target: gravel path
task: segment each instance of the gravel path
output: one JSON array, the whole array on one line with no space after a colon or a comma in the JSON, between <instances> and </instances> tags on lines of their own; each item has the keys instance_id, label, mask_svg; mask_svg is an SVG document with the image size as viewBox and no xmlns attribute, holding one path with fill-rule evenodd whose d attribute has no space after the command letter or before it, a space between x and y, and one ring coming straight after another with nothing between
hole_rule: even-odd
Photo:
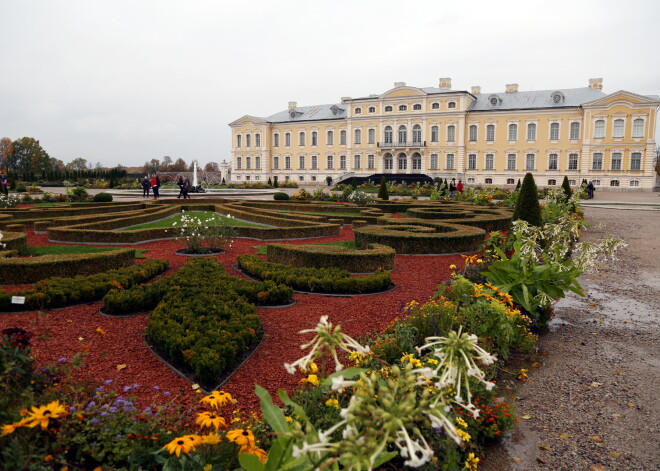
<instances>
[{"instance_id":1,"label":"gravel path","mask_svg":"<svg viewBox=\"0 0 660 471\"><path fill-rule=\"evenodd\" d=\"M660 396L657 391L660 380L659 338L660 298L660 212L586 208L586 219L593 224L582 236L585 241L599 240L609 234L622 238L630 245L619 252L619 260L610 263L597 273L583 275L580 280L587 294L585 298L571 295L557 303L550 331L541 337L537 355L529 360L529 382L509 383L520 420L519 426L488 452L479 471L564 470L568 471L637 470L649 471L660 469ZM542 364L538 369L531 366L535 360Z\"/></svg>"}]
</instances>

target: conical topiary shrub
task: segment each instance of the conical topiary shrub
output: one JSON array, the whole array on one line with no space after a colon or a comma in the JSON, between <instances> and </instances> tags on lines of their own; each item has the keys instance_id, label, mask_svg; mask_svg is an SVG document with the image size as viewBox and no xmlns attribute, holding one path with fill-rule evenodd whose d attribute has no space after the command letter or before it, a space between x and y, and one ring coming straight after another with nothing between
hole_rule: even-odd
<instances>
[{"instance_id":1,"label":"conical topiary shrub","mask_svg":"<svg viewBox=\"0 0 660 471\"><path fill-rule=\"evenodd\" d=\"M380 185L378 193L378 198L385 200L389 200L389 194L388 192L386 180L384 176L382 176Z\"/></svg>"},{"instance_id":2,"label":"conical topiary shrub","mask_svg":"<svg viewBox=\"0 0 660 471\"><path fill-rule=\"evenodd\" d=\"M542 221L541 208L539 203L537 186L536 185L532 173L527 173L524 178L512 219L513 221L518 220L523 220L534 226L542 226Z\"/></svg>"},{"instance_id":3,"label":"conical topiary shrub","mask_svg":"<svg viewBox=\"0 0 660 471\"><path fill-rule=\"evenodd\" d=\"M522 180L518 179L517 185L514 191L519 191L521 187L521 181Z\"/></svg>"},{"instance_id":4,"label":"conical topiary shrub","mask_svg":"<svg viewBox=\"0 0 660 471\"><path fill-rule=\"evenodd\" d=\"M268 179L268 186L272 186L272 180L270 176Z\"/></svg>"},{"instance_id":5,"label":"conical topiary shrub","mask_svg":"<svg viewBox=\"0 0 660 471\"><path fill-rule=\"evenodd\" d=\"M279 186L278 180L278 176L274 176L273 182L273 186L274 188L278 188Z\"/></svg>"},{"instance_id":6,"label":"conical topiary shrub","mask_svg":"<svg viewBox=\"0 0 660 471\"><path fill-rule=\"evenodd\" d=\"M564 178L562 184L562 188L567 200L571 198L572 194L572 190L569 183L567 176L564 176Z\"/></svg>"}]
</instances>

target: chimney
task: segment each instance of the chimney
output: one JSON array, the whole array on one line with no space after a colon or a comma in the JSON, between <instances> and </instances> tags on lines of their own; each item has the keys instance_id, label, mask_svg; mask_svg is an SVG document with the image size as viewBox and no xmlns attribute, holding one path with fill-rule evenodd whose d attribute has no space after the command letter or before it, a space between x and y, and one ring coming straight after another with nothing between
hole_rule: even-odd
<instances>
[{"instance_id":1,"label":"chimney","mask_svg":"<svg viewBox=\"0 0 660 471\"><path fill-rule=\"evenodd\" d=\"M394 82L394 88L397 88L406 86L406 82Z\"/></svg>"},{"instance_id":2,"label":"chimney","mask_svg":"<svg viewBox=\"0 0 660 471\"><path fill-rule=\"evenodd\" d=\"M440 78L439 81L439 88L445 90L450 90L451 88L451 78L447 77L445 78Z\"/></svg>"},{"instance_id":3,"label":"chimney","mask_svg":"<svg viewBox=\"0 0 660 471\"><path fill-rule=\"evenodd\" d=\"M289 101L288 104L288 109L295 109L297 106L297 102L295 101Z\"/></svg>"},{"instance_id":4,"label":"chimney","mask_svg":"<svg viewBox=\"0 0 660 471\"><path fill-rule=\"evenodd\" d=\"M589 87L598 90L602 90L602 83L603 79L601 78L593 78L589 79Z\"/></svg>"},{"instance_id":5,"label":"chimney","mask_svg":"<svg viewBox=\"0 0 660 471\"><path fill-rule=\"evenodd\" d=\"M506 93L517 93L518 91L518 84L506 84Z\"/></svg>"},{"instance_id":6,"label":"chimney","mask_svg":"<svg viewBox=\"0 0 660 471\"><path fill-rule=\"evenodd\" d=\"M480 94L481 90L481 87L479 86L472 86L471 88L471 92L473 95L477 95Z\"/></svg>"},{"instance_id":7,"label":"chimney","mask_svg":"<svg viewBox=\"0 0 660 471\"><path fill-rule=\"evenodd\" d=\"M344 96L346 97L341 97L341 101L342 103L346 103L350 101L351 99L351 97L349 96Z\"/></svg>"}]
</instances>

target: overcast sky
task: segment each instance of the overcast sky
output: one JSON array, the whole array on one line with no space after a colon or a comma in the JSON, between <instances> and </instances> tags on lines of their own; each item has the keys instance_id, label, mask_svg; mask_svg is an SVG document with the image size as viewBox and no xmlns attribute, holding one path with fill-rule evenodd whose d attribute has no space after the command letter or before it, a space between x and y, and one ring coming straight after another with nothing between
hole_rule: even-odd
<instances>
[{"instance_id":1,"label":"overcast sky","mask_svg":"<svg viewBox=\"0 0 660 471\"><path fill-rule=\"evenodd\" d=\"M438 77L451 77L454 90L470 90L471 85L480 85L483 92L503 91L506 83L519 83L520 91L584 87L592 77L603 77L605 93L622 89L641 94L660 94L660 0L588 1L487 0L483 1L316 1L50 0L0 0L0 137L35 137L50 155L67 162L81 156L92 164L137 166L153 158L171 157L202 162L230 160L230 130L228 123L244 115L267 116L287 108L288 101L297 101L300 106L338 102L341 96L364 96L389 90L397 80L419 87L438 86Z\"/></svg>"}]
</instances>

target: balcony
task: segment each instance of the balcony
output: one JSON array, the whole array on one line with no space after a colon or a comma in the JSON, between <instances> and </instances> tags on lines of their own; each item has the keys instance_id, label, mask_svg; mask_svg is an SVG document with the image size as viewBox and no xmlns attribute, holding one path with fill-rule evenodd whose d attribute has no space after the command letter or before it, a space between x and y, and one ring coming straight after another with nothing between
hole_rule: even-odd
<instances>
[{"instance_id":1,"label":"balcony","mask_svg":"<svg viewBox=\"0 0 660 471\"><path fill-rule=\"evenodd\" d=\"M422 148L427 146L426 141L410 141L406 142L393 142L389 143L383 142L377 142L377 147L385 149L392 149L415 148Z\"/></svg>"}]
</instances>

